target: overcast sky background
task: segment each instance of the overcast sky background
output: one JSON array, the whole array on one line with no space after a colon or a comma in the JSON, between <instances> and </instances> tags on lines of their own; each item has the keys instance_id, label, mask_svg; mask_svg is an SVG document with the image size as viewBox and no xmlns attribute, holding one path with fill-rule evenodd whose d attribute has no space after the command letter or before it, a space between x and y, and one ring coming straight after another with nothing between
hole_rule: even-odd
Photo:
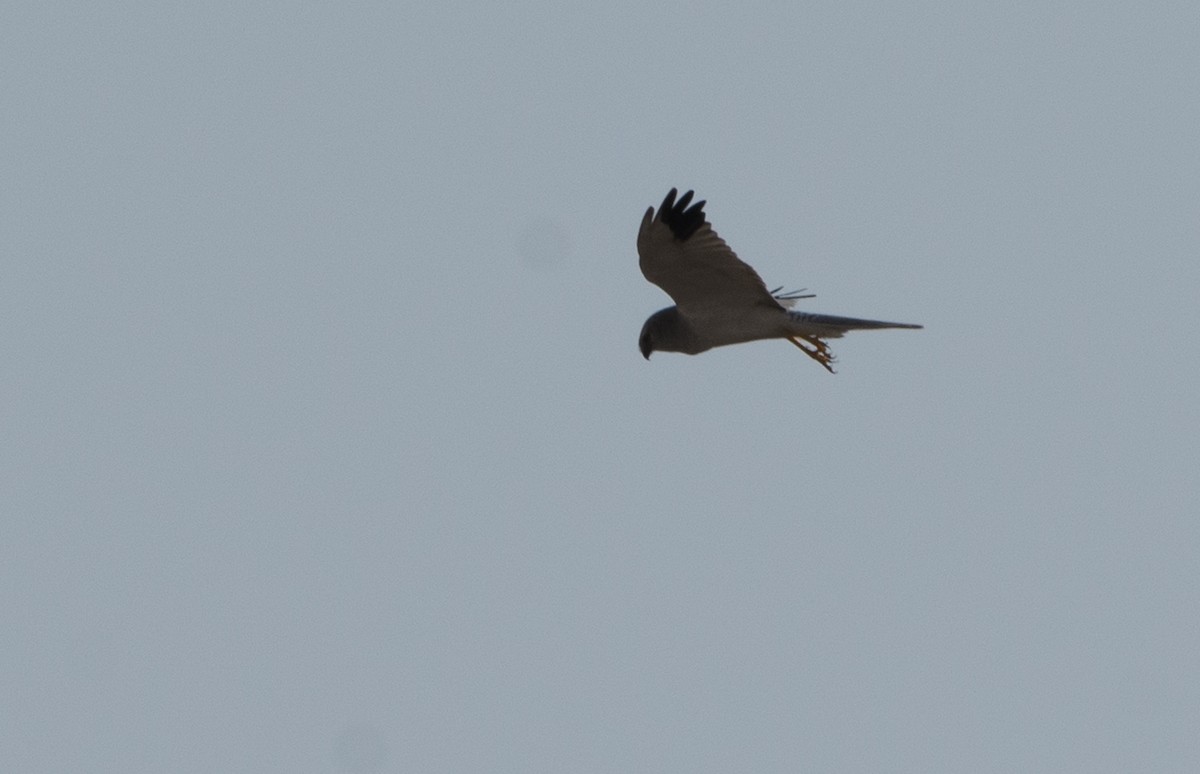
<instances>
[{"instance_id":1,"label":"overcast sky background","mask_svg":"<svg viewBox=\"0 0 1200 774\"><path fill-rule=\"evenodd\" d=\"M15 772L399 772L1194 771L1200 768L1200 414L1200 133L1200 7L1193 3L646 3L6 3L0 21L0 770ZM635 343L644 318L670 301L638 272L634 238L641 215L673 186L697 189L717 230L770 284L816 291L806 310L924 323L925 331L859 332L834 343L840 372L832 377L784 341L642 360Z\"/></svg>"}]
</instances>

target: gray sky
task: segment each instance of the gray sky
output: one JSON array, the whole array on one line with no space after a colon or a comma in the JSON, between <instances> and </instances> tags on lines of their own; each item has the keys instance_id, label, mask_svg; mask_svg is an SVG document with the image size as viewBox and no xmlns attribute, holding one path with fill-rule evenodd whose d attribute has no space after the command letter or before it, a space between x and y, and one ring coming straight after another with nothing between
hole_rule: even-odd
<instances>
[{"instance_id":1,"label":"gray sky","mask_svg":"<svg viewBox=\"0 0 1200 774\"><path fill-rule=\"evenodd\" d=\"M8 3L0 17L0 507L0 771L42 772L1196 771L1200 766L1200 498L1197 494L1200 259L1200 11L1195 3L615 3L578 4ZM925 323L926 331L859 332L835 343L840 373L832 377L783 341L642 360L635 343L644 317L670 301L638 273L634 241L641 213L674 186L697 189L718 231L771 284L812 289L806 310Z\"/></svg>"}]
</instances>

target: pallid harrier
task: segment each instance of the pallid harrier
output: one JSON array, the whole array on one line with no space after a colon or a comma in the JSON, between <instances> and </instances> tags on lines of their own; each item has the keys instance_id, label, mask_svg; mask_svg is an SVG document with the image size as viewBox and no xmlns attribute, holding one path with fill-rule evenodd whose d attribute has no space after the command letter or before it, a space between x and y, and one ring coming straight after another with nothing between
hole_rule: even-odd
<instances>
[{"instance_id":1,"label":"pallid harrier","mask_svg":"<svg viewBox=\"0 0 1200 774\"><path fill-rule=\"evenodd\" d=\"M654 350L697 354L718 346L772 338L786 338L830 372L835 359L824 339L841 337L847 330L894 328L920 329L921 325L877 321L790 310L798 299L812 296L768 290L759 275L738 257L707 223L703 200L690 206L694 192L690 190L676 201L677 189L671 189L656 214L653 206L646 211L636 242L644 277L664 290L677 303L648 317L639 336L639 347L646 360Z\"/></svg>"}]
</instances>

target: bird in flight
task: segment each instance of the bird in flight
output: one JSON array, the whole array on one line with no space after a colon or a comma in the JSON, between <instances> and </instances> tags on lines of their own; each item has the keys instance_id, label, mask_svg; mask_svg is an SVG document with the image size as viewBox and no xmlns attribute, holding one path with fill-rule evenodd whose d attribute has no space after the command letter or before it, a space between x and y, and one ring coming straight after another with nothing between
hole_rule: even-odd
<instances>
[{"instance_id":1,"label":"bird in flight","mask_svg":"<svg viewBox=\"0 0 1200 774\"><path fill-rule=\"evenodd\" d=\"M647 361L653 351L697 354L715 347L763 339L780 338L788 340L831 373L835 358L824 339L841 337L848 330L893 328L920 329L921 325L870 320L796 311L792 309L798 299L813 296L769 290L752 267L740 260L707 221L702 200L691 205L694 193L690 190L677 200L677 190L672 188L657 211L652 207L645 212L637 238L640 268L645 278L665 291L676 303L648 317L639 336L639 348Z\"/></svg>"}]
</instances>

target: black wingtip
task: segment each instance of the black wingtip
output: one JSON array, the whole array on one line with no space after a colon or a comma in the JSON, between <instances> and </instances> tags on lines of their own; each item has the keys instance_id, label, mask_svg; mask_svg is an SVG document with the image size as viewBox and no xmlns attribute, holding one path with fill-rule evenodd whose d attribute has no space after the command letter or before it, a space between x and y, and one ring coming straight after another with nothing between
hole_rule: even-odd
<instances>
[{"instance_id":1,"label":"black wingtip","mask_svg":"<svg viewBox=\"0 0 1200 774\"><path fill-rule=\"evenodd\" d=\"M703 208L706 202L702 200L693 204L694 190L689 190L676 201L677 189L672 188L665 198L659 212L659 216L662 222L670 228L675 238L684 242L705 224L705 215Z\"/></svg>"},{"instance_id":2,"label":"black wingtip","mask_svg":"<svg viewBox=\"0 0 1200 774\"><path fill-rule=\"evenodd\" d=\"M672 188L665 197L659 209L659 213L664 213L672 209L678 192L676 188Z\"/></svg>"}]
</instances>

